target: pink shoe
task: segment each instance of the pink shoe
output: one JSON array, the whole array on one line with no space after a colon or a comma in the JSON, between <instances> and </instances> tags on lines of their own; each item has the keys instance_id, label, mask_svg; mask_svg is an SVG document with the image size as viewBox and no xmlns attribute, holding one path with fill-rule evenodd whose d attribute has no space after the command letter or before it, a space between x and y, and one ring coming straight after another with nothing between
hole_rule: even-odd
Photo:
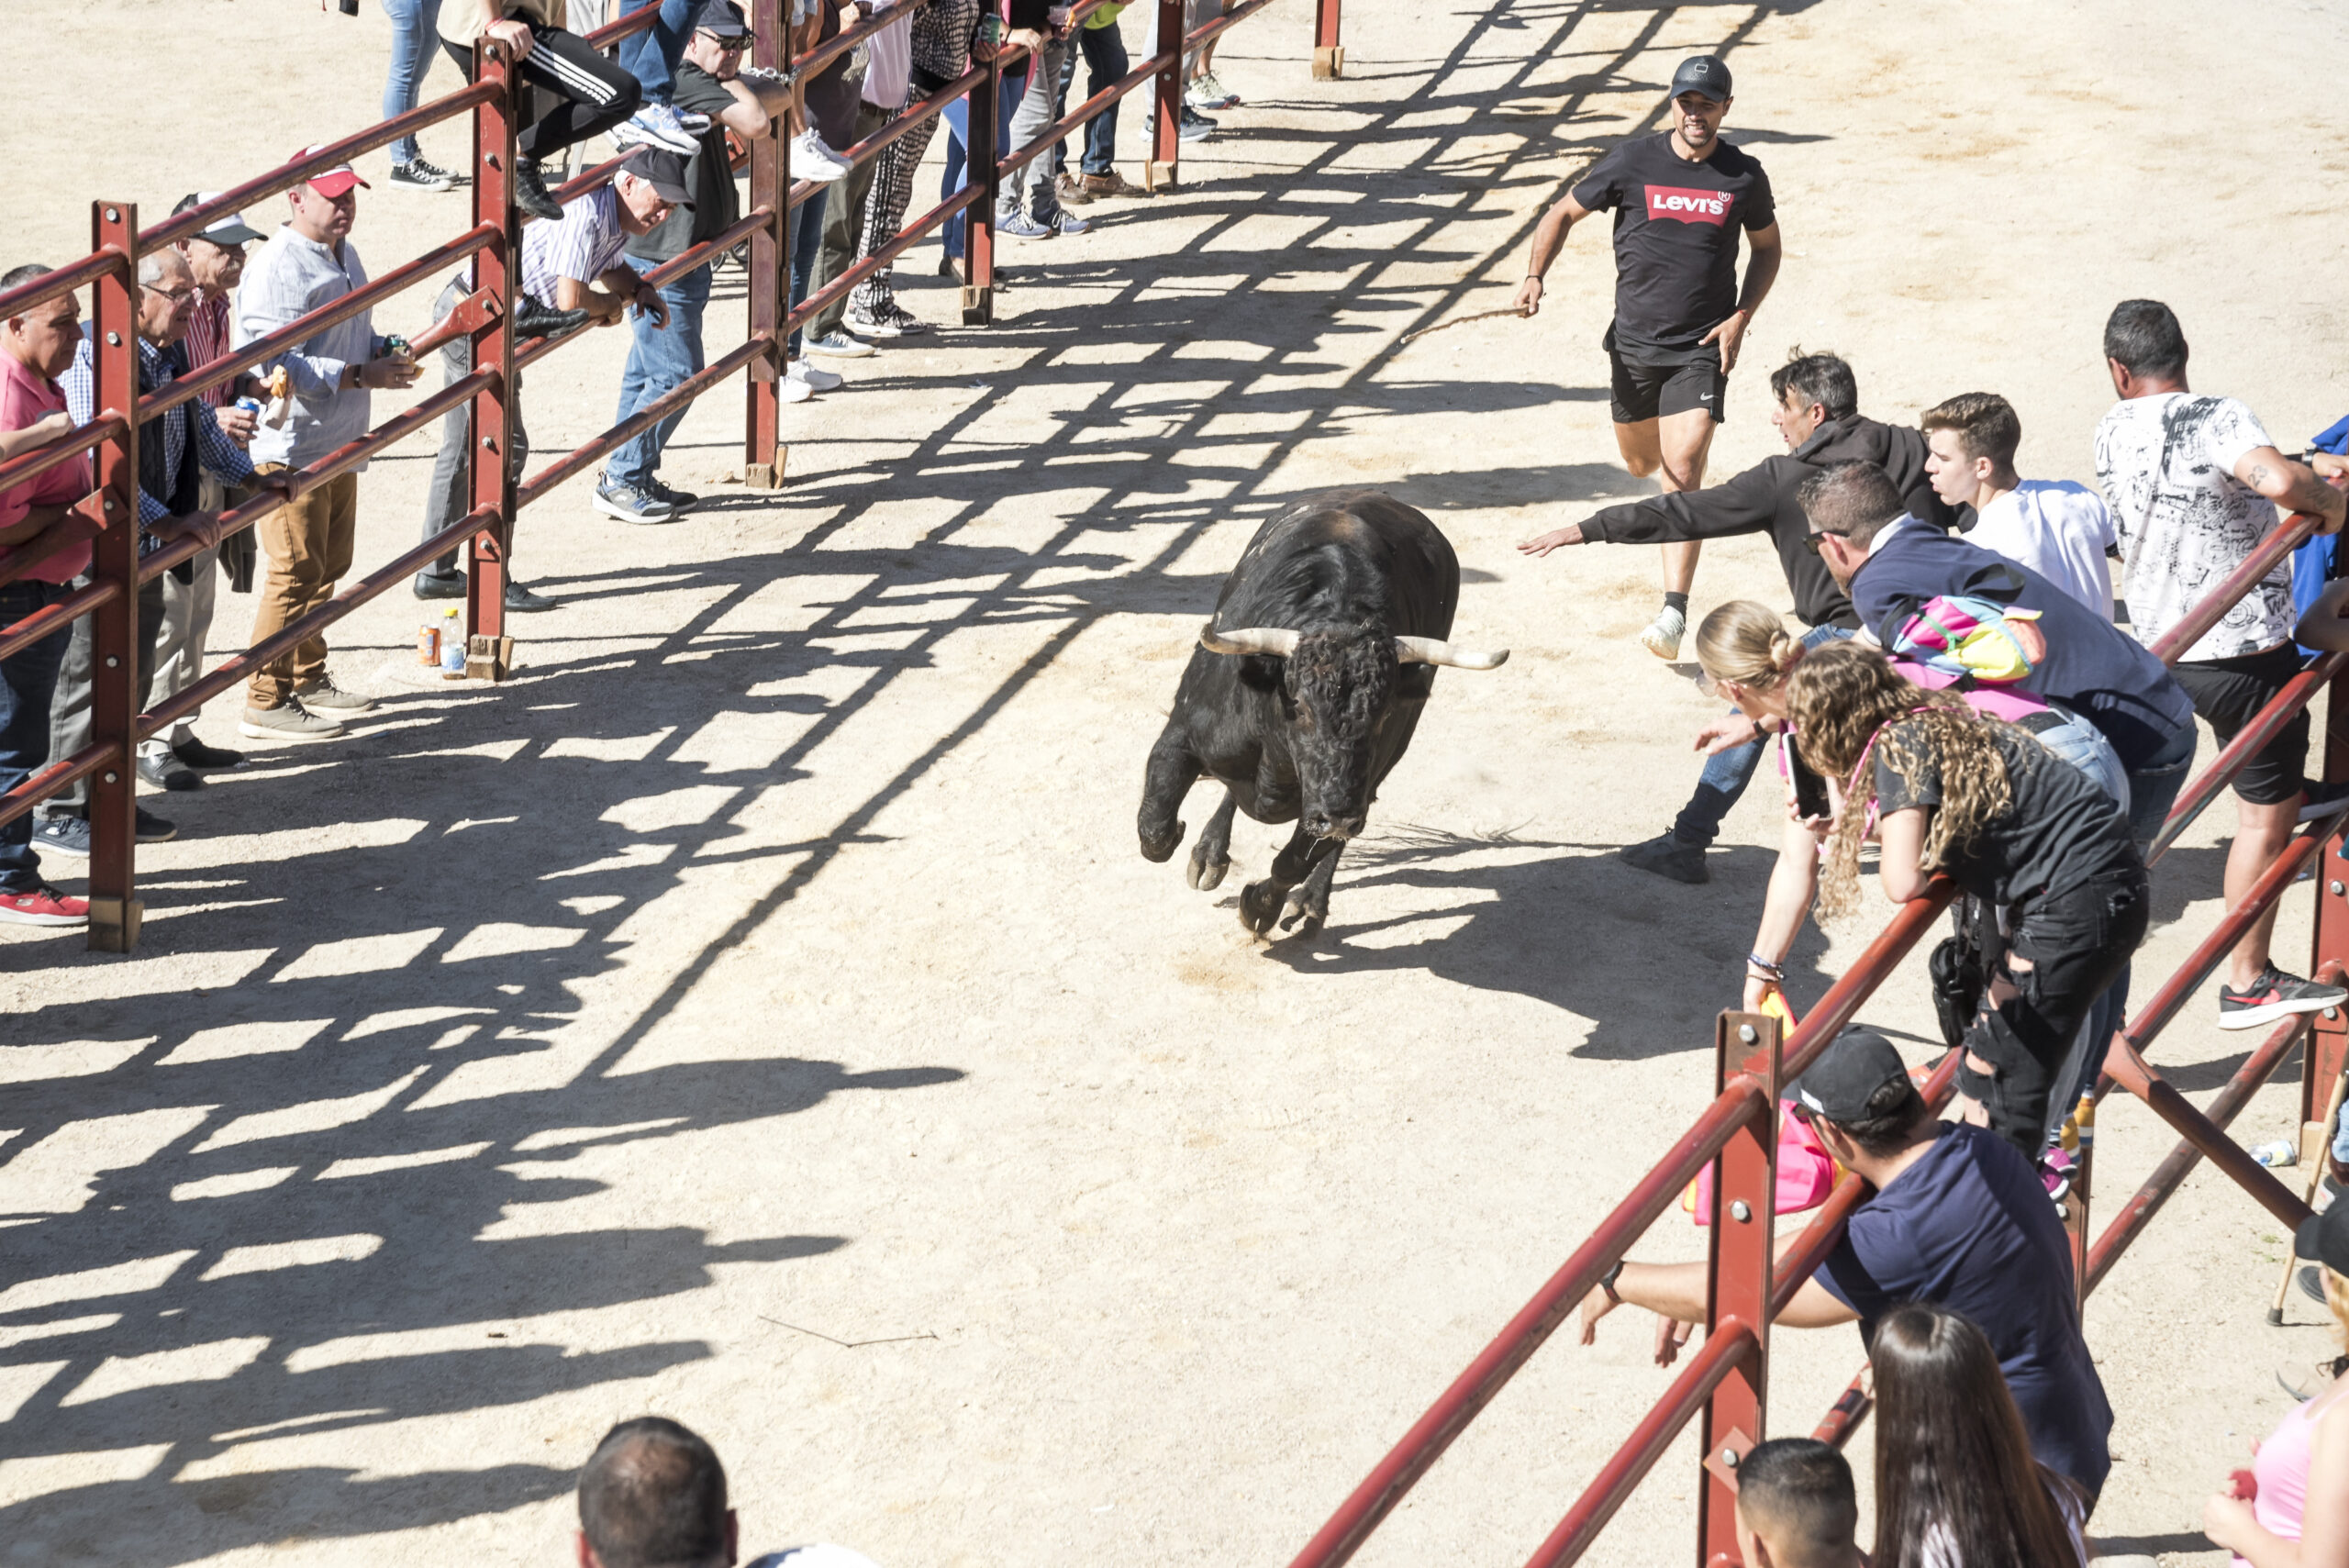
<instances>
[{"instance_id":1,"label":"pink shoe","mask_svg":"<svg viewBox=\"0 0 2349 1568\"><path fill-rule=\"evenodd\" d=\"M2051 1148L2043 1156L2040 1165L2041 1179L2052 1201L2060 1201L2067 1195L2076 1170L2076 1156L2060 1148Z\"/></svg>"}]
</instances>

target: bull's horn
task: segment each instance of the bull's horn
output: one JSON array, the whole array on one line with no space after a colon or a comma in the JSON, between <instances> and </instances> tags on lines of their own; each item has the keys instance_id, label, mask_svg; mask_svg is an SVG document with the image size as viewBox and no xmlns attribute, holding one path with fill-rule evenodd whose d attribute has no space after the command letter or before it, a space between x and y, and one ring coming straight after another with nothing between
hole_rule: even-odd
<instances>
[{"instance_id":1,"label":"bull's horn","mask_svg":"<svg viewBox=\"0 0 2349 1568\"><path fill-rule=\"evenodd\" d=\"M1409 636L1399 636L1395 639L1398 663L1418 663L1481 671L1497 668L1510 657L1508 649L1486 651L1458 648L1442 639Z\"/></svg>"},{"instance_id":2,"label":"bull's horn","mask_svg":"<svg viewBox=\"0 0 2349 1568\"><path fill-rule=\"evenodd\" d=\"M1201 645L1208 651L1224 655L1262 655L1285 658L1293 654L1301 636L1297 630L1274 628L1252 628L1218 633L1211 620L1202 628L1199 639Z\"/></svg>"}]
</instances>

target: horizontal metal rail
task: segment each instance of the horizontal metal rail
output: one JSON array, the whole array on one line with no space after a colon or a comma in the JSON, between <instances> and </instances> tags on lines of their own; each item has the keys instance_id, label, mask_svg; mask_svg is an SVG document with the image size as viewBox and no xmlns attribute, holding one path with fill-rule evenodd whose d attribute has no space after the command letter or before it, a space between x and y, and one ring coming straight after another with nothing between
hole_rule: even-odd
<instances>
[{"instance_id":1,"label":"horizontal metal rail","mask_svg":"<svg viewBox=\"0 0 2349 1568\"><path fill-rule=\"evenodd\" d=\"M185 212L175 214L150 227L142 227L139 238L143 250L151 251L197 235L216 222L308 179L490 101L496 92L493 85L475 83L321 148L318 152L284 164ZM0 309L6 308L6 297L0 297Z\"/></svg>"},{"instance_id":2,"label":"horizontal metal rail","mask_svg":"<svg viewBox=\"0 0 2349 1568\"><path fill-rule=\"evenodd\" d=\"M91 422L0 464L0 494L28 483L104 441L116 439L128 432L128 421L119 410L108 409L100 412ZM0 581L6 581L6 563L0 561Z\"/></svg>"},{"instance_id":3,"label":"horizontal metal rail","mask_svg":"<svg viewBox=\"0 0 2349 1568\"><path fill-rule=\"evenodd\" d=\"M2203 1150L2188 1136L2165 1157L2137 1192L2114 1214L2088 1252L2082 1295L2091 1294L2203 1156ZM2248 1057L2201 1114L2210 1128L2222 1132L2258 1089L2262 1088L2299 1041L2312 1020L2306 1015L2296 1015L2281 1022ZM2320 977L2337 984L2341 974L2339 966L2328 966Z\"/></svg>"},{"instance_id":4,"label":"horizontal metal rail","mask_svg":"<svg viewBox=\"0 0 2349 1568\"><path fill-rule=\"evenodd\" d=\"M32 810L39 802L58 793L103 766L112 750L103 742L94 742L67 758L43 767L0 797L0 824L10 822Z\"/></svg>"},{"instance_id":5,"label":"horizontal metal rail","mask_svg":"<svg viewBox=\"0 0 2349 1568\"><path fill-rule=\"evenodd\" d=\"M1754 1327L1731 1315L1717 1324L1686 1367L1528 1561L1525 1568L1562 1568L1577 1561L1722 1381L1741 1365L1759 1359L1761 1341Z\"/></svg>"},{"instance_id":6,"label":"horizontal metal rail","mask_svg":"<svg viewBox=\"0 0 2349 1568\"><path fill-rule=\"evenodd\" d=\"M1482 1411L1632 1244L1742 1128L1770 1112L1763 1088L1751 1075L1740 1075L1722 1092L1586 1240L1392 1449L1293 1562L1292 1568L1335 1568L1348 1560L1465 1427Z\"/></svg>"},{"instance_id":7,"label":"horizontal metal rail","mask_svg":"<svg viewBox=\"0 0 2349 1568\"><path fill-rule=\"evenodd\" d=\"M555 486L703 395L743 366L771 351L772 340L763 337L754 337L596 439L553 462L516 489L517 510L541 498Z\"/></svg>"},{"instance_id":8,"label":"horizontal metal rail","mask_svg":"<svg viewBox=\"0 0 2349 1568\"><path fill-rule=\"evenodd\" d=\"M119 584L97 580L65 598L45 606L0 631L0 660L11 659L28 647L69 627L74 620L121 595Z\"/></svg>"},{"instance_id":9,"label":"horizontal metal rail","mask_svg":"<svg viewBox=\"0 0 2349 1568\"><path fill-rule=\"evenodd\" d=\"M155 709L138 717L137 733L140 740L151 739L180 718L195 712L214 696L227 691L385 591L404 582L421 566L459 545L496 520L495 508L482 507L413 547L269 638L228 660Z\"/></svg>"}]
</instances>

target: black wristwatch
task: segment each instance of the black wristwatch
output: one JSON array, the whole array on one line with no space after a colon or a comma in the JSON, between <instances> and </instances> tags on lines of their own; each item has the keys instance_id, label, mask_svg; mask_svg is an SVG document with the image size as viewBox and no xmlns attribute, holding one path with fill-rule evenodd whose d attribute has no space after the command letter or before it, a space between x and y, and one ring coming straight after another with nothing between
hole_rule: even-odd
<instances>
[{"instance_id":1,"label":"black wristwatch","mask_svg":"<svg viewBox=\"0 0 2349 1568\"><path fill-rule=\"evenodd\" d=\"M1621 1306L1621 1298L1615 1288L1625 1265L1625 1260L1619 1260L1598 1281L1599 1287L1607 1296L1611 1305Z\"/></svg>"}]
</instances>

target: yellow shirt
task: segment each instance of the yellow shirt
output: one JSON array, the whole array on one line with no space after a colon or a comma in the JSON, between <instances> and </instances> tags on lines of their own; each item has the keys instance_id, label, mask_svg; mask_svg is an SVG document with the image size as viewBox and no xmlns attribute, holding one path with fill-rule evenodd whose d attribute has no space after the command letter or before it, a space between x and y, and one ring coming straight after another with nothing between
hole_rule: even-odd
<instances>
[{"instance_id":1,"label":"yellow shirt","mask_svg":"<svg viewBox=\"0 0 2349 1568\"><path fill-rule=\"evenodd\" d=\"M442 39L462 47L473 47L484 29L480 0L443 0L438 28ZM535 28L563 28L567 21L567 0L501 0L501 17L521 20Z\"/></svg>"}]
</instances>

